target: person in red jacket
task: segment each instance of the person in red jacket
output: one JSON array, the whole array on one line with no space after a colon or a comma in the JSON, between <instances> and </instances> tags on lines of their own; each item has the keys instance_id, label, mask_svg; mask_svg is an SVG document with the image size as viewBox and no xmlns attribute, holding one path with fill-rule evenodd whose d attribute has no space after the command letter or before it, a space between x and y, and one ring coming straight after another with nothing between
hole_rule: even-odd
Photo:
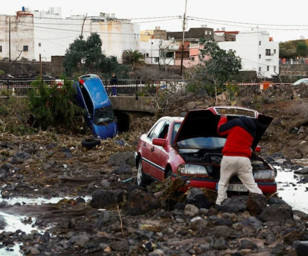
<instances>
[{"instance_id":1,"label":"person in red jacket","mask_svg":"<svg viewBox=\"0 0 308 256\"><path fill-rule=\"evenodd\" d=\"M244 117L235 118L228 121L227 116L222 116L219 121L217 128L218 135L227 136L226 142L222 151L223 155L222 162L221 160L220 179L218 185L218 195L215 203L219 206L227 197L227 191L230 179L233 175L237 175L245 187L252 193L262 194L262 191L258 187L254 179L250 159L252 152L251 147L256 136L257 124L255 119Z\"/></svg>"}]
</instances>

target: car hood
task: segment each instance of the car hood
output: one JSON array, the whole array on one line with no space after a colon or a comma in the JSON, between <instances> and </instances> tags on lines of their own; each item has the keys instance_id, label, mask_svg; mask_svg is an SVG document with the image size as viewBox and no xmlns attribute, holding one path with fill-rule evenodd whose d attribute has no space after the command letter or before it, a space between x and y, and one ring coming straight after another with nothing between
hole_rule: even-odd
<instances>
[{"instance_id":1,"label":"car hood","mask_svg":"<svg viewBox=\"0 0 308 256\"><path fill-rule=\"evenodd\" d=\"M258 120L261 124L257 128L256 136L253 143L252 148L255 148L259 142L262 136L273 119L274 118L261 114L254 110L238 107L211 107L207 109L203 109L195 110L188 111L183 121L175 138L174 142L175 144L180 141L183 140L196 137L220 137L217 132L217 126L222 113L228 116L228 119L244 116L250 117Z\"/></svg>"}]
</instances>

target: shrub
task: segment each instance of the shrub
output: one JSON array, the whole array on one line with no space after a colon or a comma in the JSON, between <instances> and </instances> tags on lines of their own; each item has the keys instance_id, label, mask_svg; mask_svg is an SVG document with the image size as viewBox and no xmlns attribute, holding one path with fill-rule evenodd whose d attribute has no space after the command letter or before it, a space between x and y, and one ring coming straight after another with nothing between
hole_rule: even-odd
<instances>
[{"instance_id":1,"label":"shrub","mask_svg":"<svg viewBox=\"0 0 308 256\"><path fill-rule=\"evenodd\" d=\"M73 86L71 81L64 80L64 85L60 88L57 87L57 85L48 86L43 81L37 80L32 83L33 88L29 91L28 95L29 103L29 108L32 116L35 120L36 125L43 129L46 129L50 126L57 126L62 125L68 127L73 123L74 116L82 113L82 109L75 104L76 89Z\"/></svg>"}]
</instances>

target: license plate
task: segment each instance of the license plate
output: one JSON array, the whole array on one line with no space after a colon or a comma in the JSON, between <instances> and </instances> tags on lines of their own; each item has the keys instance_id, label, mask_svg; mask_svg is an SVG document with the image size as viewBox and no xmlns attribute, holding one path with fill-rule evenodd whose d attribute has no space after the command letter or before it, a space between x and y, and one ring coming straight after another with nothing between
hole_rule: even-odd
<instances>
[{"instance_id":1,"label":"license plate","mask_svg":"<svg viewBox=\"0 0 308 256\"><path fill-rule=\"evenodd\" d=\"M229 184L228 189L228 191L241 192L248 192L247 188L242 184Z\"/></svg>"}]
</instances>

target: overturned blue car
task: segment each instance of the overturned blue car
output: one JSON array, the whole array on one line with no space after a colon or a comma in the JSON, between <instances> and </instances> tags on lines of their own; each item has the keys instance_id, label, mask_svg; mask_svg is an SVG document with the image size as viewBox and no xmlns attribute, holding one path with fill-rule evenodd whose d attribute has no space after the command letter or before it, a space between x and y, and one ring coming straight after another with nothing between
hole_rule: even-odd
<instances>
[{"instance_id":1,"label":"overturned blue car","mask_svg":"<svg viewBox=\"0 0 308 256\"><path fill-rule=\"evenodd\" d=\"M114 137L117 133L117 126L115 117L113 109L110 100L103 84L101 80L97 75L93 74L88 74L80 77L74 82L74 86L77 91L77 99L78 103L81 107L85 109L86 113L85 118L87 125L91 128L93 135L101 138L102 139L110 138Z\"/></svg>"}]
</instances>

